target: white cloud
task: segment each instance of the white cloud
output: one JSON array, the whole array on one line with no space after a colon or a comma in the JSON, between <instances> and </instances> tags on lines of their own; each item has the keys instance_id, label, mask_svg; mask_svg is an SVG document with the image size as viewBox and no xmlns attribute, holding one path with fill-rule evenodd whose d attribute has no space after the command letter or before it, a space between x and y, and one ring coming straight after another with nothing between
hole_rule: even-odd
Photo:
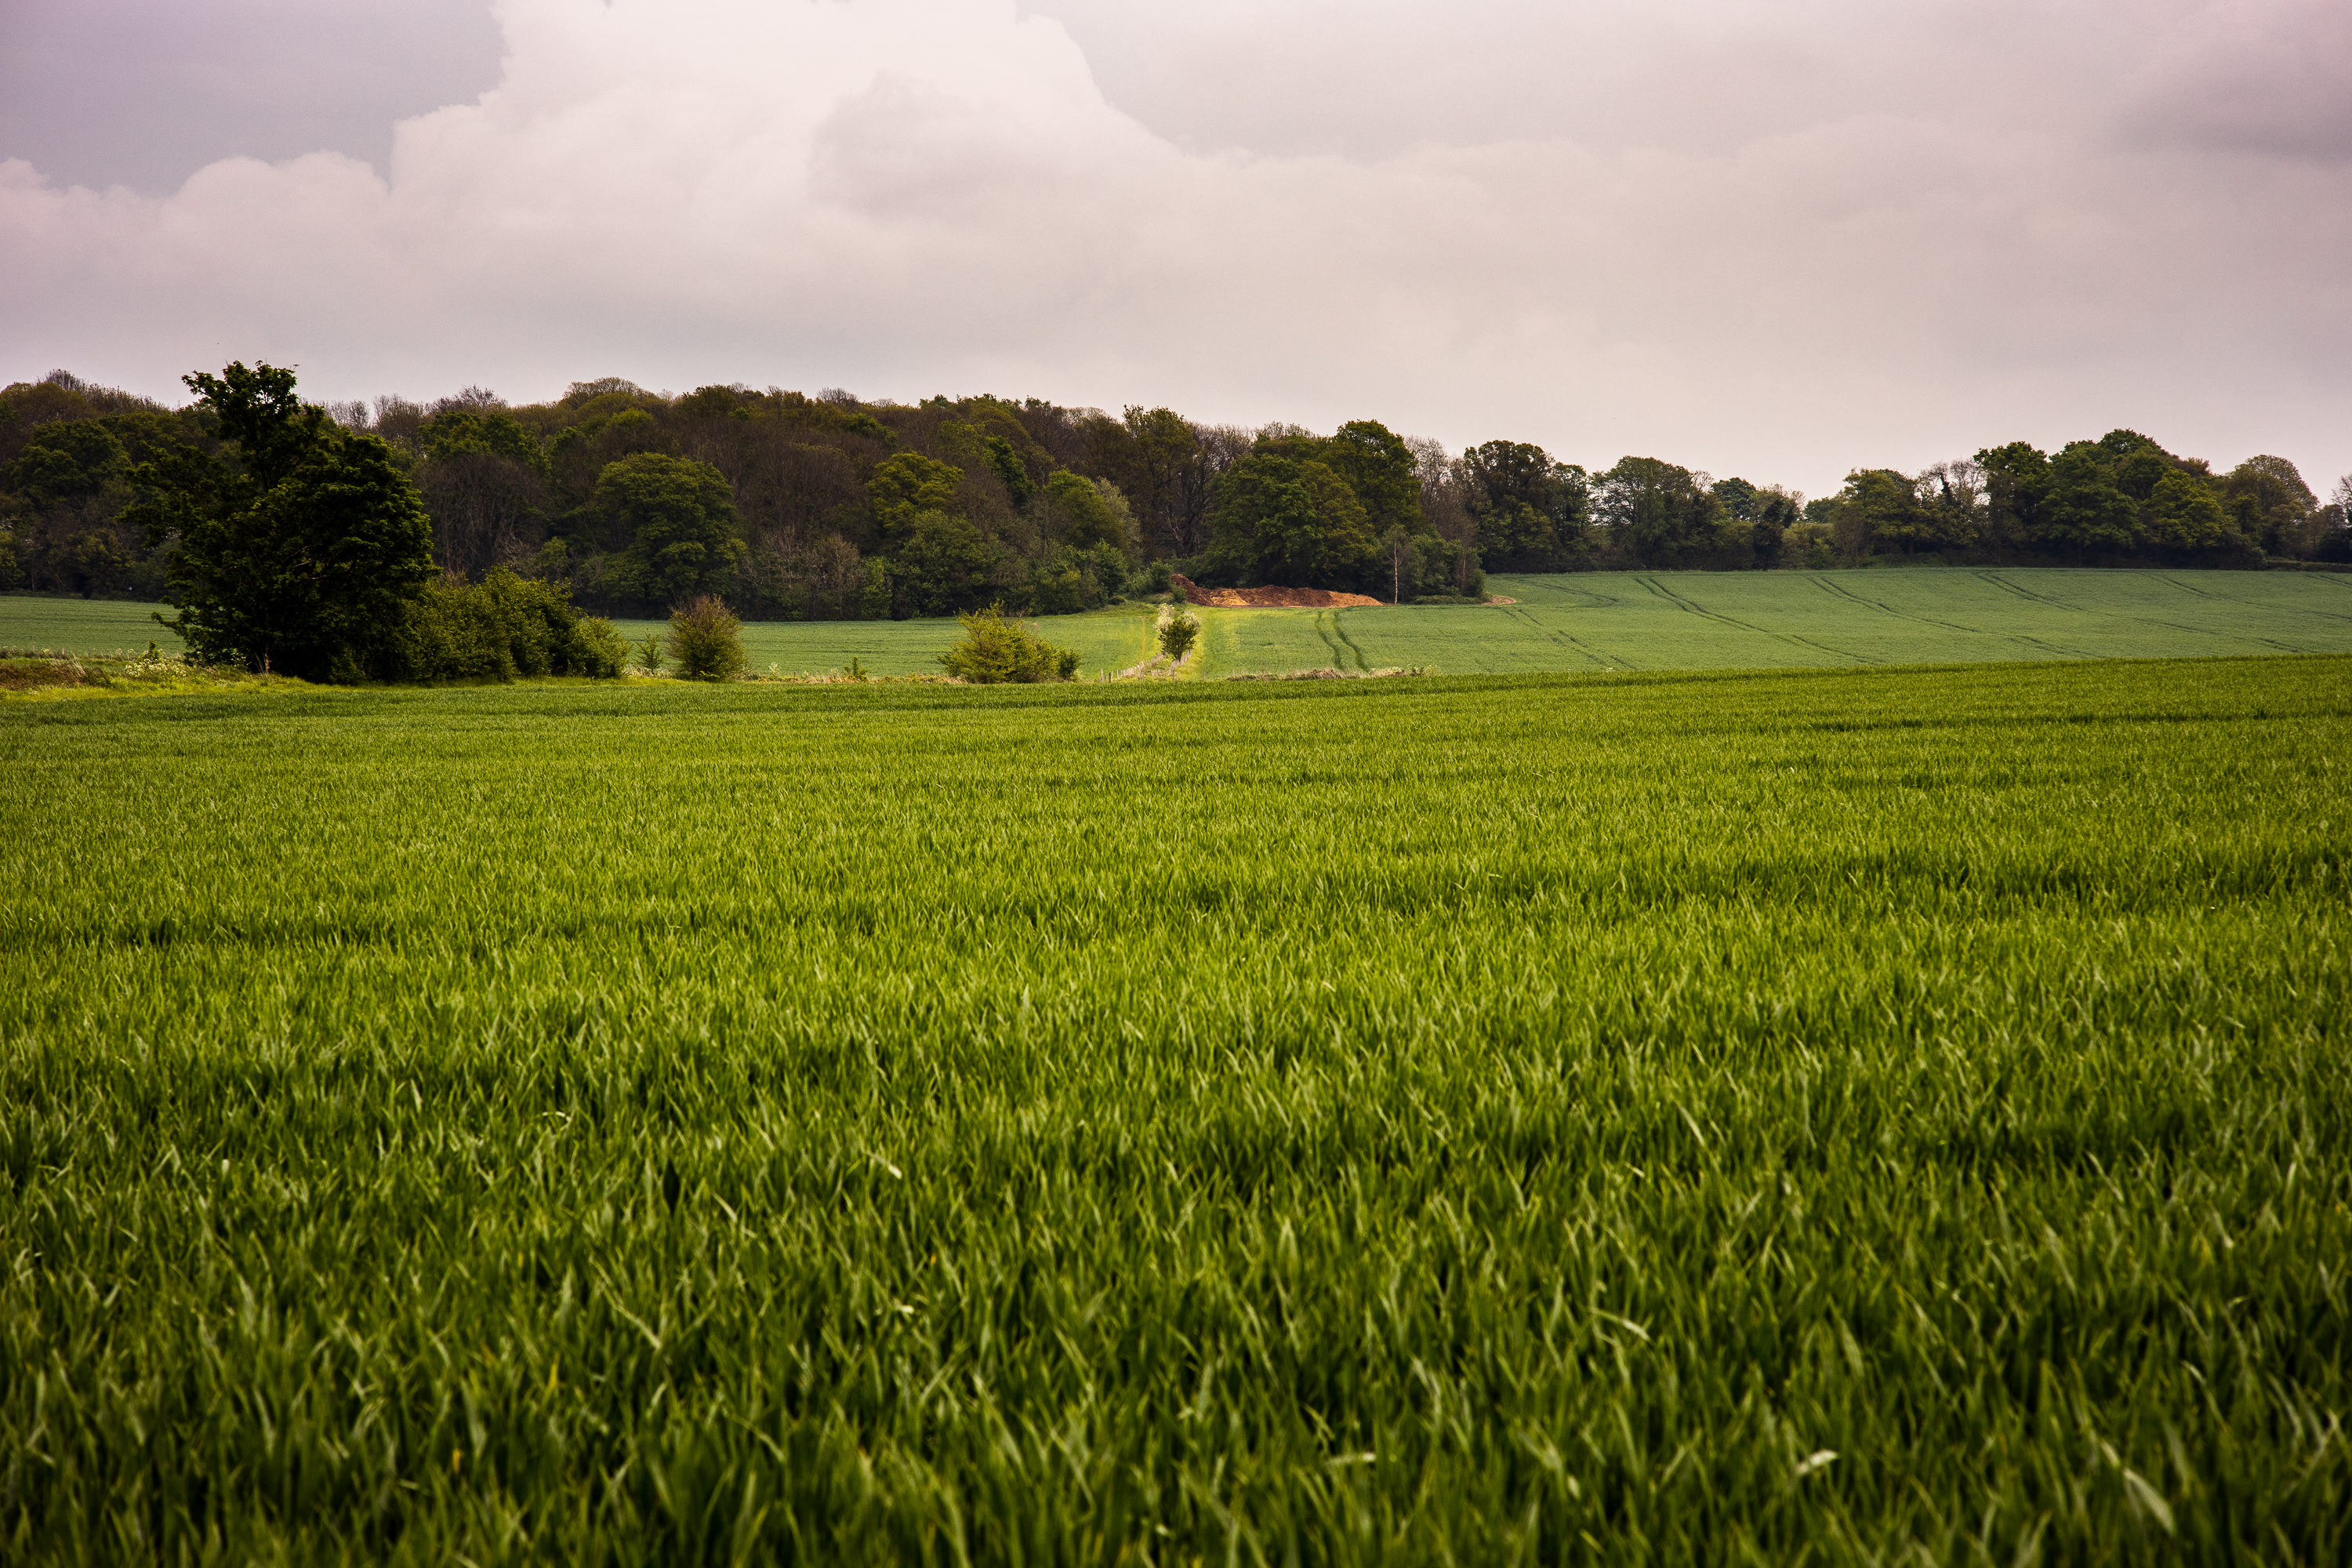
<instances>
[{"instance_id":1,"label":"white cloud","mask_svg":"<svg viewBox=\"0 0 2352 1568\"><path fill-rule=\"evenodd\" d=\"M1927 9L1897 31L1854 0L1591 8L1476 7L1362 6L1335 67L1308 47L1326 6L1192 7L1169 17L988 0L505 0L506 76L491 93L400 124L387 174L339 155L215 163L165 197L58 187L23 163L0 165L0 270L9 280L5 375L68 364L80 374L168 392L178 371L240 357L298 363L320 396L487 384L528 397L603 373L677 387L736 379L901 395L982 389L1086 402L1167 402L1200 417L1329 423L1365 414L1457 444L1505 434L1591 463L1634 451L1822 489L1854 463L1915 465L2018 436L2048 443L2126 423L2218 461L2277 449L2324 474L2352 466L2352 300L2336 260L2352 235L2352 169L2343 163L2127 132L2207 12L2185 4L2116 5L2095 29L2078 8ZM1481 112L1487 97L1558 85L1550 99ZM1135 89L1137 58L1163 62L1159 96ZM1379 132L1391 96L1412 133Z\"/></svg>"}]
</instances>

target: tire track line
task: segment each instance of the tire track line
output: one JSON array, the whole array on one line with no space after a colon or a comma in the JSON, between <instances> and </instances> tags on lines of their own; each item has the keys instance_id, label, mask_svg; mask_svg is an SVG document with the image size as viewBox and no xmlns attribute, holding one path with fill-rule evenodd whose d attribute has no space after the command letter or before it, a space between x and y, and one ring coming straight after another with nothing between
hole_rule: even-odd
<instances>
[{"instance_id":1,"label":"tire track line","mask_svg":"<svg viewBox=\"0 0 2352 1568\"><path fill-rule=\"evenodd\" d=\"M1340 643L1344 644L1347 651L1353 655L1358 668L1368 674L1372 668L1361 648L1354 641L1346 629L1343 621L1344 610L1331 612L1332 629Z\"/></svg>"},{"instance_id":2,"label":"tire track line","mask_svg":"<svg viewBox=\"0 0 2352 1568\"><path fill-rule=\"evenodd\" d=\"M1882 666L1887 661L1823 645L1794 634L1782 633L1738 620L1707 609L1665 587L1654 578L1646 576L1635 579L1655 595L1682 609L1725 625L1864 665Z\"/></svg>"},{"instance_id":3,"label":"tire track line","mask_svg":"<svg viewBox=\"0 0 2352 1568\"><path fill-rule=\"evenodd\" d=\"M2168 577L2158 579L2193 595L2220 603L2257 609L2275 608L2272 606L2257 605L2236 596L2221 595ZM2352 621L2352 616L2334 611L2289 606L2290 613L2308 614L2332 619ZM2312 574L2325 582L2331 574Z\"/></svg>"},{"instance_id":4,"label":"tire track line","mask_svg":"<svg viewBox=\"0 0 2352 1568\"><path fill-rule=\"evenodd\" d=\"M2013 591L2049 605L2078 614L2099 613L2145 625L2181 631L2194 635L2244 642L2298 654L2309 651L2274 639L2183 625L2119 608L2092 612L2084 611L2081 606L2052 597L2031 594L1987 573L1979 573L1980 576L2000 583Z\"/></svg>"},{"instance_id":5,"label":"tire track line","mask_svg":"<svg viewBox=\"0 0 2352 1568\"><path fill-rule=\"evenodd\" d=\"M1990 631L1902 611L1879 601L1864 598L1817 574L1811 580L1833 595L1853 603L1877 609L1896 618L2023 644L2029 647L2076 658L2088 659L2098 656L2053 643L2026 634Z\"/></svg>"},{"instance_id":6,"label":"tire track line","mask_svg":"<svg viewBox=\"0 0 2352 1568\"><path fill-rule=\"evenodd\" d=\"M1576 637L1563 630L1547 626L1528 610L1520 606L1505 606L1507 613L1515 616L1555 645L1580 654L1600 668L1606 669L1639 668L1625 660L1612 665L1608 658Z\"/></svg>"}]
</instances>

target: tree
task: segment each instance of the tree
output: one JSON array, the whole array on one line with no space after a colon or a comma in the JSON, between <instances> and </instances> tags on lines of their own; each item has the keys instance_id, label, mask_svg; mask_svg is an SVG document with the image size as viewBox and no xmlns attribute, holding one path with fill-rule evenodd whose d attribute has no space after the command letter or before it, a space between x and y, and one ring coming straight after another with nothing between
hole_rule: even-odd
<instances>
[{"instance_id":1,"label":"tree","mask_svg":"<svg viewBox=\"0 0 2352 1568\"><path fill-rule=\"evenodd\" d=\"M1202 623L1190 610L1172 607L1158 628L1158 639L1160 649L1173 663L1181 664L1193 648L1202 629Z\"/></svg>"},{"instance_id":2,"label":"tree","mask_svg":"<svg viewBox=\"0 0 2352 1568\"><path fill-rule=\"evenodd\" d=\"M2195 558L2221 553L2237 537L2220 501L2210 487L2180 472L2168 472L2151 485L2146 513L2145 539L2149 545L2175 557Z\"/></svg>"},{"instance_id":3,"label":"tree","mask_svg":"<svg viewBox=\"0 0 2352 1568\"><path fill-rule=\"evenodd\" d=\"M1510 571L1552 572L1586 564L1591 552L1585 526L1590 508L1590 482L1582 468L1554 463L1539 446L1497 439L1467 448L1456 464L1461 502L1475 524L1479 553L1486 567Z\"/></svg>"},{"instance_id":4,"label":"tree","mask_svg":"<svg viewBox=\"0 0 2352 1568\"><path fill-rule=\"evenodd\" d=\"M1940 549L1945 542L1937 517L1922 501L1913 480L1895 469L1863 469L1850 472L1837 499L1842 515L1851 527L1859 527L1864 547L1908 552Z\"/></svg>"},{"instance_id":5,"label":"tree","mask_svg":"<svg viewBox=\"0 0 2352 1568\"><path fill-rule=\"evenodd\" d=\"M1409 534L1423 531L1420 475L1416 456L1403 439L1375 420L1356 420L1342 425L1329 440L1321 444L1321 460L1346 482L1364 509L1370 527L1378 532L1399 527Z\"/></svg>"},{"instance_id":6,"label":"tree","mask_svg":"<svg viewBox=\"0 0 2352 1568\"><path fill-rule=\"evenodd\" d=\"M626 542L614 585L623 596L655 605L668 605L730 588L746 552L738 532L731 487L713 465L657 452L640 452L608 464L598 476L594 492L595 504Z\"/></svg>"},{"instance_id":7,"label":"tree","mask_svg":"<svg viewBox=\"0 0 2352 1568\"><path fill-rule=\"evenodd\" d=\"M395 668L405 621L433 574L429 523L415 489L384 441L336 426L321 409L299 403L291 370L234 363L217 377L201 372L184 378L236 451L233 466L189 446L165 449L134 473L148 497L133 510L153 546L174 543L168 600L180 613L169 623L198 658L321 680L381 676Z\"/></svg>"},{"instance_id":8,"label":"tree","mask_svg":"<svg viewBox=\"0 0 2352 1568\"><path fill-rule=\"evenodd\" d=\"M867 482L866 489L884 549L895 549L911 534L917 516L926 512L947 512L953 509L963 473L952 465L914 453L901 453L877 464Z\"/></svg>"},{"instance_id":9,"label":"tree","mask_svg":"<svg viewBox=\"0 0 2352 1568\"><path fill-rule=\"evenodd\" d=\"M1618 543L1645 567L1748 564L1745 531L1730 524L1720 504L1692 471L1655 458L1627 457L1598 479L1594 494L1594 515Z\"/></svg>"},{"instance_id":10,"label":"tree","mask_svg":"<svg viewBox=\"0 0 2352 1568\"><path fill-rule=\"evenodd\" d=\"M1391 568L1391 604L1402 603L1402 590L1409 574L1417 585L1423 557L1414 536L1400 525L1391 524L1381 537L1381 545Z\"/></svg>"},{"instance_id":11,"label":"tree","mask_svg":"<svg viewBox=\"0 0 2352 1568\"><path fill-rule=\"evenodd\" d=\"M2285 539L2316 510L2317 500L2294 464L2285 458L2266 455L2247 458L2222 479L2221 488L2238 527L2269 552L2283 553Z\"/></svg>"},{"instance_id":12,"label":"tree","mask_svg":"<svg viewBox=\"0 0 2352 1568\"><path fill-rule=\"evenodd\" d=\"M1802 503L1799 497L1776 486L1758 487L1738 477L1717 482L1711 491L1730 521L1747 526L1754 564L1760 569L1770 569L1780 564L1786 530L1800 521Z\"/></svg>"},{"instance_id":13,"label":"tree","mask_svg":"<svg viewBox=\"0 0 2352 1568\"><path fill-rule=\"evenodd\" d=\"M989 577L1000 552L969 519L936 510L916 512L907 526L907 535L889 562L894 616L937 616L969 610L984 602L994 587Z\"/></svg>"},{"instance_id":14,"label":"tree","mask_svg":"<svg viewBox=\"0 0 2352 1568\"><path fill-rule=\"evenodd\" d=\"M2034 547L2042 535L2042 510L2053 481L2048 456L2028 443L2015 442L1978 451L1974 459L1984 476L1987 502L1982 532L1986 544L1996 551L2008 552Z\"/></svg>"},{"instance_id":15,"label":"tree","mask_svg":"<svg viewBox=\"0 0 2352 1568\"><path fill-rule=\"evenodd\" d=\"M2038 537L2029 532L2029 542L2063 553L2091 555L2129 552L2139 544L2139 510L2133 500L2116 484L2113 454L2096 443L2075 441L2051 458L2049 487L2041 505Z\"/></svg>"},{"instance_id":16,"label":"tree","mask_svg":"<svg viewBox=\"0 0 2352 1568\"><path fill-rule=\"evenodd\" d=\"M1066 468L1051 473L1043 487L1039 516L1050 542L1083 551L1106 543L1124 552L1130 542L1131 523L1118 489L1108 481L1090 480Z\"/></svg>"},{"instance_id":17,"label":"tree","mask_svg":"<svg viewBox=\"0 0 2352 1568\"><path fill-rule=\"evenodd\" d=\"M1328 586L1351 583L1374 562L1378 546L1370 534L1363 507L1339 476L1324 464L1263 453L1240 459L1219 479L1212 518L1212 568L1221 574L1282 586Z\"/></svg>"}]
</instances>

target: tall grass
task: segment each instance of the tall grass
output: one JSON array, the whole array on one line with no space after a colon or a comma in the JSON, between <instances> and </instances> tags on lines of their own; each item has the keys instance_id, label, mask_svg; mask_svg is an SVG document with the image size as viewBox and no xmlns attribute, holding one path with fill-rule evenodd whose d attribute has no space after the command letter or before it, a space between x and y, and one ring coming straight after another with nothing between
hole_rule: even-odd
<instances>
[{"instance_id":1,"label":"tall grass","mask_svg":"<svg viewBox=\"0 0 2352 1568\"><path fill-rule=\"evenodd\" d=\"M2340 1562L2352 1555L2347 1258L2352 1256L2346 659L1795 674L1019 690L635 687L107 700L0 713L0 1555L11 1562Z\"/></svg>"}]
</instances>

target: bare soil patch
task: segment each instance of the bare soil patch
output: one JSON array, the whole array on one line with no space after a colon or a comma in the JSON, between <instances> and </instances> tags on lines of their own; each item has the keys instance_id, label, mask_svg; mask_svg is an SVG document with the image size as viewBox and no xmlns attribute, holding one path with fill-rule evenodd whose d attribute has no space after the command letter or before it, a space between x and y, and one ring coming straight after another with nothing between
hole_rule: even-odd
<instances>
[{"instance_id":1,"label":"bare soil patch","mask_svg":"<svg viewBox=\"0 0 2352 1568\"><path fill-rule=\"evenodd\" d=\"M1247 588L1202 588L1180 574L1171 575L1171 584L1181 589L1188 603L1213 607L1295 607L1328 608L1380 605L1385 602L1369 595L1307 588L1267 587Z\"/></svg>"}]
</instances>

